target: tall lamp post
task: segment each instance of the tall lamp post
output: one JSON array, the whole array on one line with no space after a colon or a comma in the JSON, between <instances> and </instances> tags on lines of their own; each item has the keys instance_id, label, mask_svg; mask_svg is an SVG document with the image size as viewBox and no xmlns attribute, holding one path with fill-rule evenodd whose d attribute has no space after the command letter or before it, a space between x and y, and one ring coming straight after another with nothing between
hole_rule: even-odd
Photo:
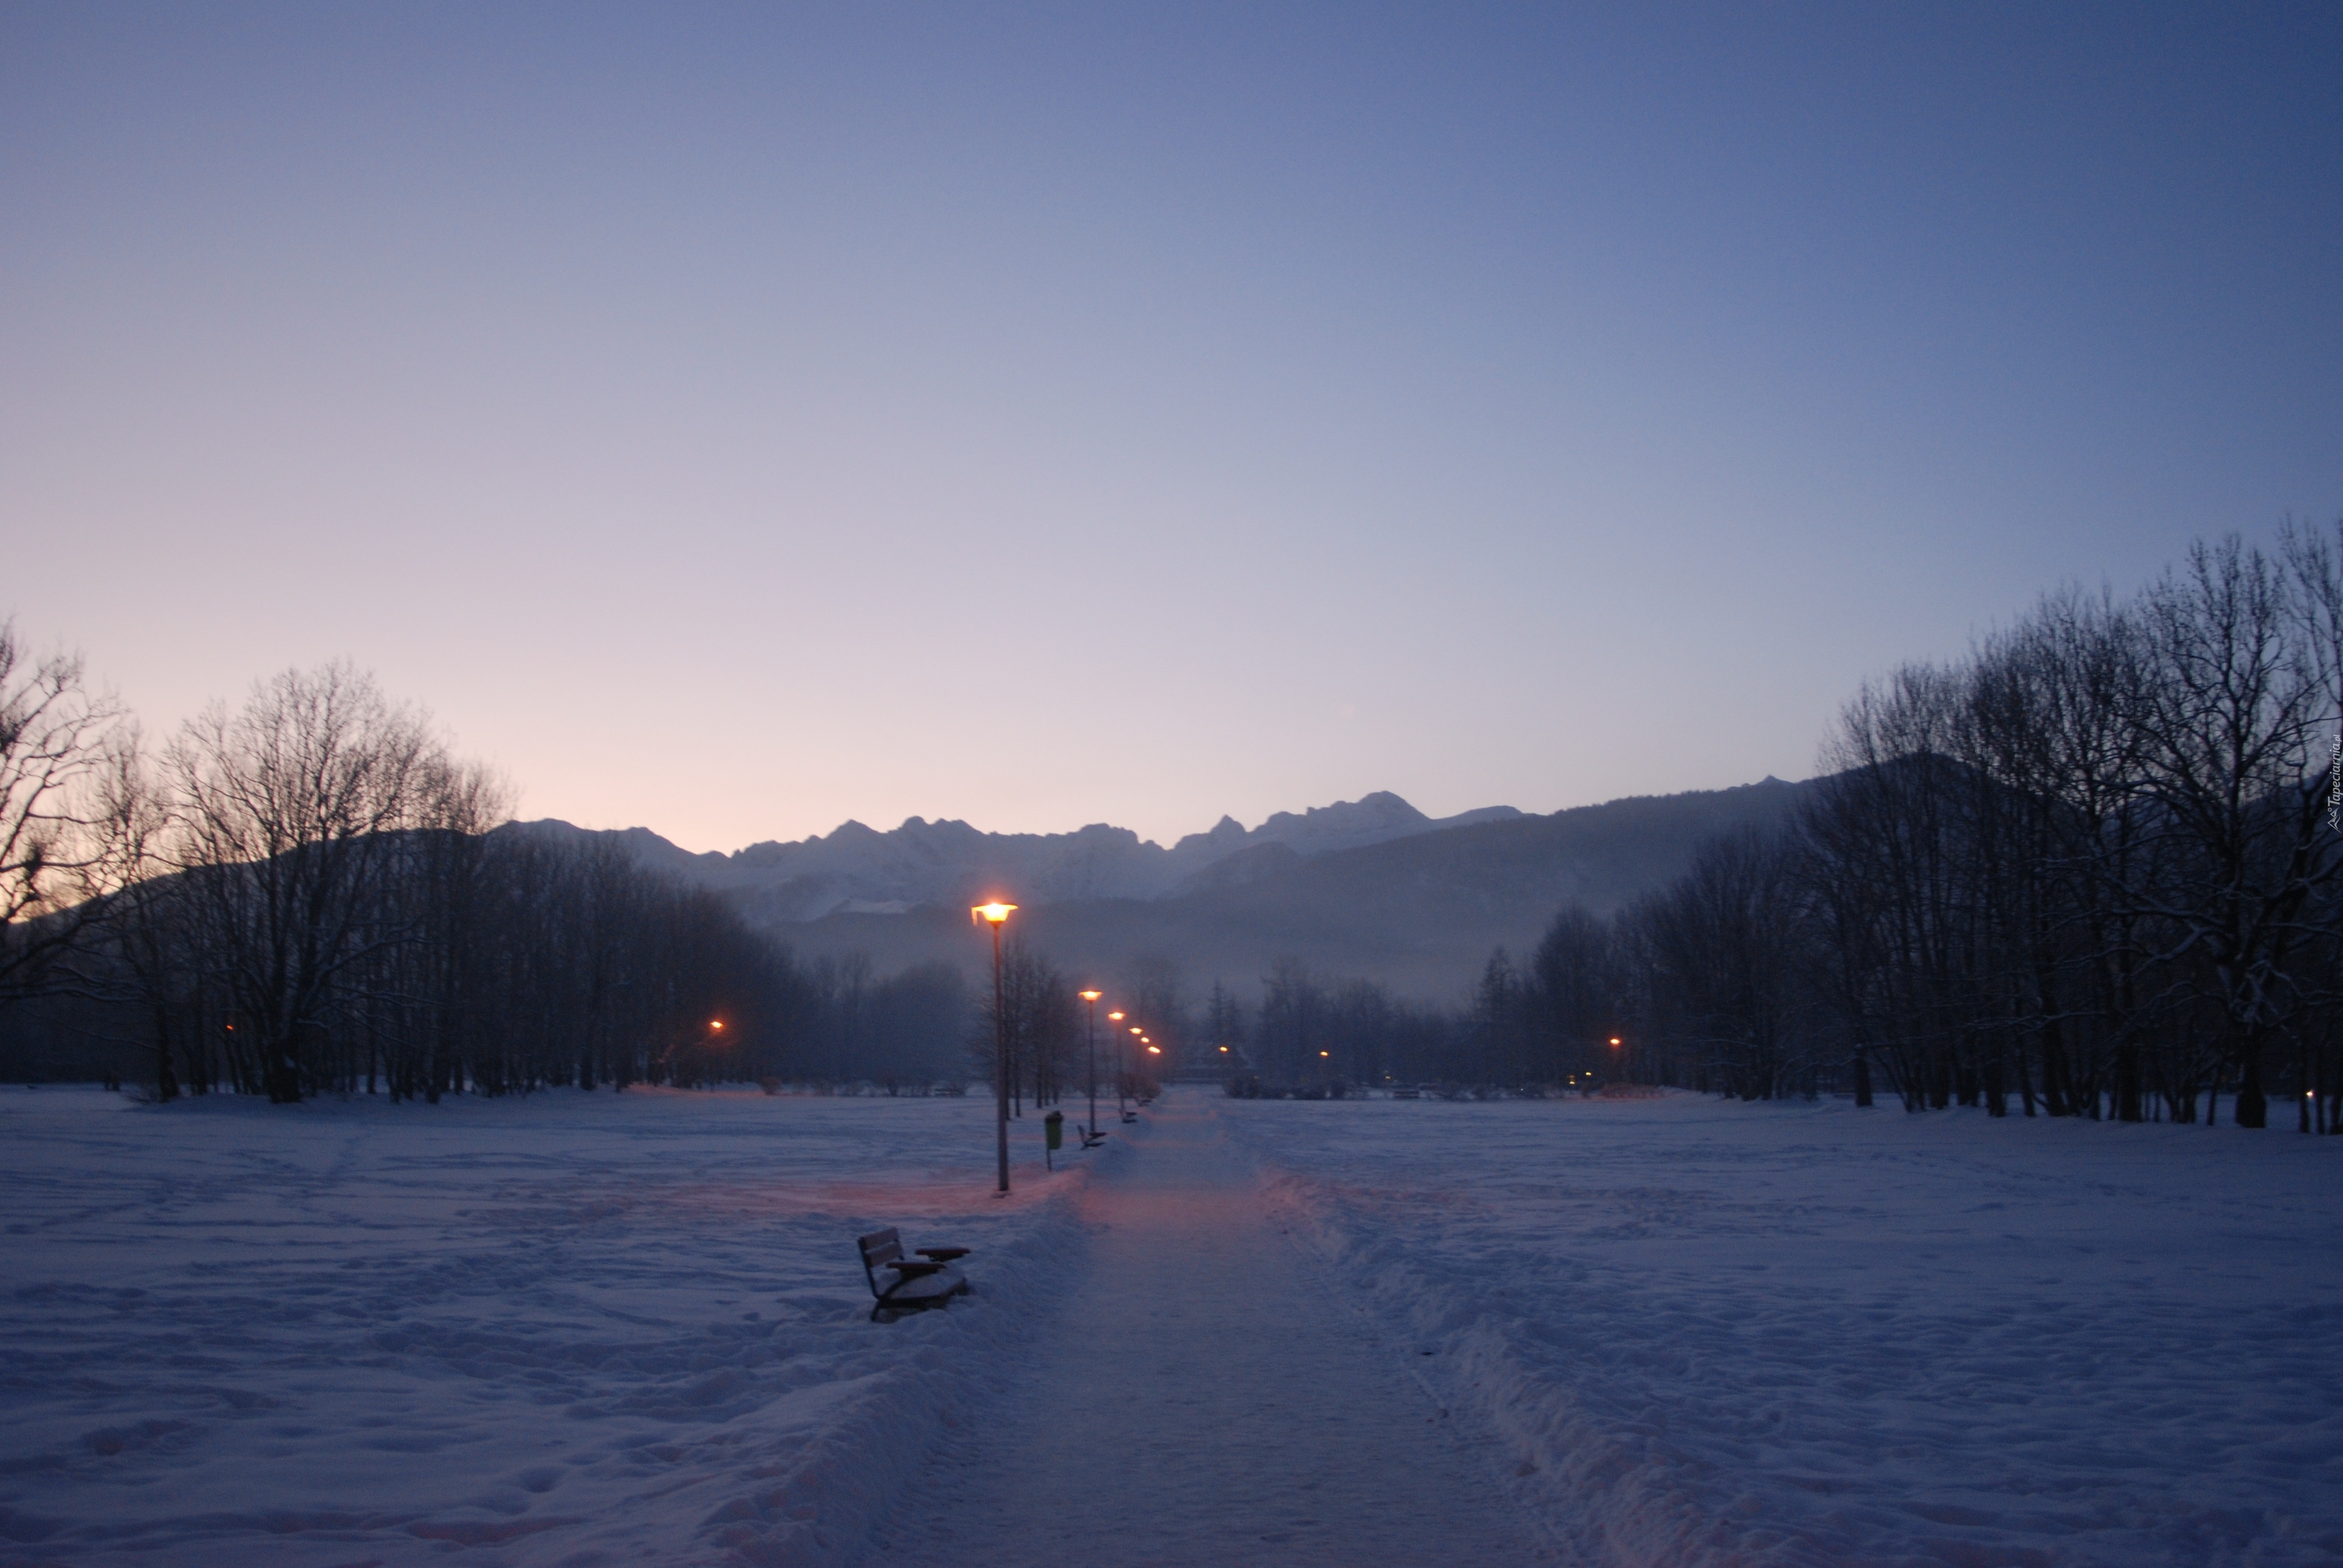
<instances>
[{"instance_id":1,"label":"tall lamp post","mask_svg":"<svg viewBox=\"0 0 2343 1568\"><path fill-rule=\"evenodd\" d=\"M988 923L991 931L995 987L996 1059L995 1062L998 1171L998 1192L1007 1194L1011 1190L1008 1133L1008 1037L1003 990L1001 928L1018 906L997 900L971 908L972 921Z\"/></svg>"},{"instance_id":2,"label":"tall lamp post","mask_svg":"<svg viewBox=\"0 0 2343 1568\"><path fill-rule=\"evenodd\" d=\"M1122 1073L1117 1069L1118 1112L1120 1121L1123 1107L1123 1091ZM1125 1013L1118 1010L1109 1012L1108 1018L1111 1024L1120 1026L1125 1019ZM1114 1039L1119 1042L1120 1035L1119 1029Z\"/></svg>"},{"instance_id":3,"label":"tall lamp post","mask_svg":"<svg viewBox=\"0 0 2343 1568\"><path fill-rule=\"evenodd\" d=\"M1147 1030L1131 1023L1131 1038L1122 1041L1122 1063L1115 1070L1115 1115L1125 1121L1131 1121L1131 1113L1121 1105L1124 1090L1135 1090L1140 1087L1131 1081L1131 1073L1136 1068L1136 1046Z\"/></svg>"},{"instance_id":4,"label":"tall lamp post","mask_svg":"<svg viewBox=\"0 0 2343 1568\"><path fill-rule=\"evenodd\" d=\"M1095 990L1087 990L1079 993L1088 1005L1089 1013L1086 1043L1088 1064L1090 1114L1085 1141L1094 1141L1099 1138L1096 1120L1097 1103L1097 1090L1095 1048L1096 1023L1097 1020L1096 1004L1103 993Z\"/></svg>"}]
</instances>

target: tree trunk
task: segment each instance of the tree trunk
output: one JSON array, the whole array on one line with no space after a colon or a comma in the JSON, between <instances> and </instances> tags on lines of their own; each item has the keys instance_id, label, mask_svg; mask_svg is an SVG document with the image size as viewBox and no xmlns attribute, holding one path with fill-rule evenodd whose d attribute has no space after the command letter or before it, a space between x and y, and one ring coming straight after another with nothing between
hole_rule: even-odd
<instances>
[{"instance_id":1,"label":"tree trunk","mask_svg":"<svg viewBox=\"0 0 2343 1568\"><path fill-rule=\"evenodd\" d=\"M300 1102L302 1098L299 1070L296 1058L290 1050L279 1047L271 1053L272 1059L266 1080L266 1091L271 1103L288 1104Z\"/></svg>"},{"instance_id":2,"label":"tree trunk","mask_svg":"<svg viewBox=\"0 0 2343 1568\"><path fill-rule=\"evenodd\" d=\"M2248 1033L2240 1051L2240 1075L2233 1119L2236 1126L2244 1129L2264 1129L2267 1125L2267 1101L2262 1081L2262 1042L2258 1030Z\"/></svg>"},{"instance_id":3,"label":"tree trunk","mask_svg":"<svg viewBox=\"0 0 2343 1568\"><path fill-rule=\"evenodd\" d=\"M2127 1036L2117 1050L2116 1075L2117 1118L2125 1122L2138 1122L2143 1121L2140 1051L2137 1041Z\"/></svg>"},{"instance_id":4,"label":"tree trunk","mask_svg":"<svg viewBox=\"0 0 2343 1568\"><path fill-rule=\"evenodd\" d=\"M158 1100L166 1103L178 1097L179 1091L171 1059L169 1016L167 1009L158 1006L156 1010L156 1060Z\"/></svg>"}]
</instances>

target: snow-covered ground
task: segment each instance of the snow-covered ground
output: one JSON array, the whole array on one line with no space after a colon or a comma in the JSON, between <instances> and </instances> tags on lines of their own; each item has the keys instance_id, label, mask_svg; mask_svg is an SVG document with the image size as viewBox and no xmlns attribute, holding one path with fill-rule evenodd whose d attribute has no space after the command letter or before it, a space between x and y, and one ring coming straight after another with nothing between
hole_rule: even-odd
<instances>
[{"instance_id":1,"label":"snow-covered ground","mask_svg":"<svg viewBox=\"0 0 2343 1568\"><path fill-rule=\"evenodd\" d=\"M1483 1536L1594 1564L2337 1563L2343 1554L2343 1147L2283 1131L2114 1127L1705 1101L1254 1103L1185 1091L1068 1172L1043 1177L1034 1120L1021 1125L1017 1196L990 1195L989 1101L652 1093L277 1108L232 1099L146 1109L93 1091L0 1089L0 1563L341 1564L842 1563L1058 1562L1055 1531L1115 1537L1104 1561L1333 1562L1365 1540L1421 1561L1504 1562ZM947 1311L873 1327L850 1238L881 1223L975 1246L979 1295ZM1276 1452L1281 1423L1310 1423L1327 1473ZM1212 1516L1163 1514L1174 1474Z\"/></svg>"},{"instance_id":2,"label":"snow-covered ground","mask_svg":"<svg viewBox=\"0 0 2343 1568\"><path fill-rule=\"evenodd\" d=\"M990 1099L859 1100L634 1091L417 1106L324 1102L289 1109L220 1097L149 1109L92 1090L0 1090L0 1563L298 1564L468 1563L826 1563L855 1544L958 1409L990 1398L1037 1292L1053 1292L1079 1248L1063 1202L1086 1172L1043 1178L1035 1121L1022 1123L1015 1196L993 1197ZM875 1330L852 1237L891 1222L910 1244L972 1244L976 1298Z\"/></svg>"},{"instance_id":3,"label":"snow-covered ground","mask_svg":"<svg viewBox=\"0 0 2343 1568\"><path fill-rule=\"evenodd\" d=\"M1266 1161L1277 1197L1443 1398L1475 1413L1510 1451L1520 1498L1591 1563L1763 1564L2333 1563L2343 1561L2343 1141L2221 1128L2126 1127L1797 1105L1746 1106L1679 1094L1644 1101L1229 1103L1223 1114Z\"/></svg>"}]
</instances>

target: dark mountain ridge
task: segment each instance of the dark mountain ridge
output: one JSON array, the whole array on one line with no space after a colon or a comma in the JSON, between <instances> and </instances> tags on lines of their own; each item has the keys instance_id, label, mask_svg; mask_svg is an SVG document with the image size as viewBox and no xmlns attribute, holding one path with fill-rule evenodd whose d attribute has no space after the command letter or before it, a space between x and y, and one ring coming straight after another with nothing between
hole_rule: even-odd
<instances>
[{"instance_id":1,"label":"dark mountain ridge","mask_svg":"<svg viewBox=\"0 0 2343 1568\"><path fill-rule=\"evenodd\" d=\"M1066 834L990 834L955 819L930 822L916 816L885 833L851 819L827 835L789 842L763 841L733 853L692 854L640 827L618 834L639 863L735 897L754 921L773 926L814 920L833 913L900 914L925 905L951 906L1007 887L1030 902L1160 897L1178 892L1225 859L1262 849L1282 849L1299 856L1320 855L1459 826L1519 818L1513 807L1492 807L1435 820L1391 792L1376 792L1355 801L1272 816L1251 831L1225 815L1210 831L1184 836L1168 849L1125 829L1095 823ZM508 830L560 838L587 831L550 819L515 825Z\"/></svg>"},{"instance_id":2,"label":"dark mountain ridge","mask_svg":"<svg viewBox=\"0 0 2343 1568\"><path fill-rule=\"evenodd\" d=\"M1277 956L1291 955L1326 973L1376 977L1403 994L1450 1000L1468 986L1496 945L1525 957L1555 911L1574 901L1604 915L1680 874L1701 839L1739 826L1778 827L1808 787L1773 779L1729 789L1632 798L1544 815L1485 812L1435 822L1393 795L1278 819L1248 834L1232 821L1156 853L1152 879L1081 875L1085 852L1101 849L1111 865L1137 836L1101 826L1066 835L981 835L963 823L911 822L886 836L852 823L814 844L828 856L882 840L874 870L799 871L779 882L748 874L749 868L818 865L818 856L692 856L646 832L627 841L654 865L670 853L707 869L703 880L737 900L746 915L808 958L865 952L882 971L940 960L977 974L988 950L969 924L967 903L996 890L1023 904L1015 926L1072 973L1111 977L1141 952L1170 958L1198 986L1218 977L1246 992ZM845 895L848 887L901 889L885 900ZM565 824L531 824L516 830L579 832ZM805 879L835 876L816 896ZM829 898L817 916L791 916ZM1011 849L984 855L976 840ZM1044 874L1019 880L1019 864Z\"/></svg>"}]
</instances>

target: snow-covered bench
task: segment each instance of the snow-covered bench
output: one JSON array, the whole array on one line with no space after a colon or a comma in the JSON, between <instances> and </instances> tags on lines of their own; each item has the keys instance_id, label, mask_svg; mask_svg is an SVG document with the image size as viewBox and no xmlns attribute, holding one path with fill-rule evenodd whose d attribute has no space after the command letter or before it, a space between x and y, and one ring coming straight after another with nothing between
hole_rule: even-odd
<instances>
[{"instance_id":1,"label":"snow-covered bench","mask_svg":"<svg viewBox=\"0 0 2343 1568\"><path fill-rule=\"evenodd\" d=\"M969 1283L951 1261L968 1255L970 1249L959 1247L919 1248L920 1259L907 1258L897 1229L890 1228L858 1238L858 1244L874 1300L870 1321L879 1322L881 1312L920 1310L945 1305L950 1296L969 1292Z\"/></svg>"}]
</instances>

